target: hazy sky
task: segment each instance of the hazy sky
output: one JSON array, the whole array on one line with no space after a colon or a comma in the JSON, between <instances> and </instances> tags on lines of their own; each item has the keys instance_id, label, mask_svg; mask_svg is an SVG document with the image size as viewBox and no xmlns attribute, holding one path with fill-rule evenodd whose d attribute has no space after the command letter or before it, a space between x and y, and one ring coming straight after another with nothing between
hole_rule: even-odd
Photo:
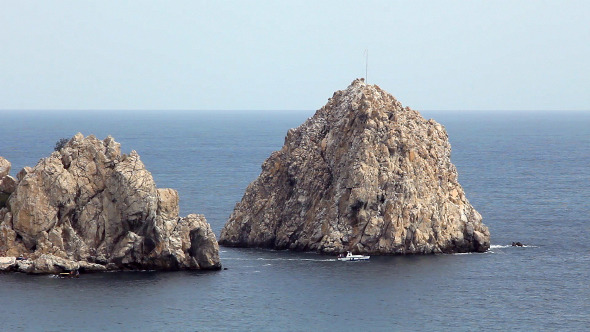
<instances>
[{"instance_id":1,"label":"hazy sky","mask_svg":"<svg viewBox=\"0 0 590 332\"><path fill-rule=\"evenodd\" d=\"M23 109L165 109L226 110L314 110L323 106L334 91L346 88L352 80L365 75L365 48L369 51L368 80L396 96L403 104L419 110L521 110L590 109L590 1L358 1L194 1L20 1L0 0L0 110Z\"/></svg>"}]
</instances>

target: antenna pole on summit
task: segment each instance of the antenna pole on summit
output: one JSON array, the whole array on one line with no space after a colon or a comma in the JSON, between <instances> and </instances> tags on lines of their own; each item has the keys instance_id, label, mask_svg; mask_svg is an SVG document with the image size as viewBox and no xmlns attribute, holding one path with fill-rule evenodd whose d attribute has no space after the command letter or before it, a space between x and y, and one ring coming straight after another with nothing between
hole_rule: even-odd
<instances>
[{"instance_id":1,"label":"antenna pole on summit","mask_svg":"<svg viewBox=\"0 0 590 332\"><path fill-rule=\"evenodd\" d=\"M368 69L368 49L366 49L365 52L365 61L366 59L365 68L365 82L368 83L367 77Z\"/></svg>"}]
</instances>

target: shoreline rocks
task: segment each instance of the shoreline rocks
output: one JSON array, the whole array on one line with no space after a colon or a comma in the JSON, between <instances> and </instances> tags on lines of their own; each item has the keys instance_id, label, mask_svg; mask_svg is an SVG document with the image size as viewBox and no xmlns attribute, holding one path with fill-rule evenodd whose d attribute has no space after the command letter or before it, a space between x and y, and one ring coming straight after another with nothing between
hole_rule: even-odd
<instances>
[{"instance_id":1,"label":"shoreline rocks","mask_svg":"<svg viewBox=\"0 0 590 332\"><path fill-rule=\"evenodd\" d=\"M110 136L102 141L93 136L84 137L79 132L64 147L43 159L33 168L25 168L18 173L14 188L0 210L0 254L9 257L27 256L27 260L17 260L9 269L30 273L56 273L75 270L90 271L151 269L156 270L220 269L218 246L215 235L203 215L191 214L186 217L179 217L178 192L172 189L157 189L151 175L136 152L132 151L129 155L121 154L120 145ZM1 180L5 180L11 167L0 159Z\"/></svg>"},{"instance_id":2,"label":"shoreline rocks","mask_svg":"<svg viewBox=\"0 0 590 332\"><path fill-rule=\"evenodd\" d=\"M16 265L17 262L16 257L0 257L0 270L1 272L8 271L12 271Z\"/></svg>"},{"instance_id":3,"label":"shoreline rocks","mask_svg":"<svg viewBox=\"0 0 590 332\"><path fill-rule=\"evenodd\" d=\"M457 171L450 160L451 147L444 127L433 120L426 120L418 112L402 106L395 98L375 85L368 85L361 79L355 81L345 90L336 92L326 105L299 127L288 131L283 148L273 153L263 164L260 176L250 184L221 232L220 244L226 246L284 249L336 254L348 251L372 255L483 252L490 247L489 229L481 222L481 216L471 205L458 181Z\"/></svg>"}]
</instances>

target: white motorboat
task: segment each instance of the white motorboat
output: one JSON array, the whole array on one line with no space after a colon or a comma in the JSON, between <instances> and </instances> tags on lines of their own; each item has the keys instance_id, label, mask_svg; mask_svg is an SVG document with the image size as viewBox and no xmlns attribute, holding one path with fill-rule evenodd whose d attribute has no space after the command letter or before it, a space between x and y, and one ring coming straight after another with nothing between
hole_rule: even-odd
<instances>
[{"instance_id":1,"label":"white motorboat","mask_svg":"<svg viewBox=\"0 0 590 332\"><path fill-rule=\"evenodd\" d=\"M342 254L339 255L338 258L339 261L352 261L369 260L370 256L360 255L354 255L349 251L348 250L346 255Z\"/></svg>"}]
</instances>

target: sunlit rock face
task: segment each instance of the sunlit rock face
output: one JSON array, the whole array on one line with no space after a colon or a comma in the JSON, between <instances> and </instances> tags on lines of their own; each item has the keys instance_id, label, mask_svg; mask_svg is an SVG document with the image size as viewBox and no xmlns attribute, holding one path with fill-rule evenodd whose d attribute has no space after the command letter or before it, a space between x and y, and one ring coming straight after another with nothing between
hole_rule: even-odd
<instances>
[{"instance_id":1,"label":"sunlit rock face","mask_svg":"<svg viewBox=\"0 0 590 332\"><path fill-rule=\"evenodd\" d=\"M27 256L27 261L17 261L16 268L25 272L40 273L51 273L76 269L94 270L141 269L173 270L188 269L220 269L217 240L204 216L193 214L183 218L178 215L178 193L171 189L157 189L151 173L147 171L138 154L133 150L129 155L121 154L120 144L110 137L100 140L93 136L85 137L78 133L62 148L43 159L33 168L26 168L19 173L15 190L9 196L6 207L0 210L0 256Z\"/></svg>"},{"instance_id":2,"label":"sunlit rock face","mask_svg":"<svg viewBox=\"0 0 590 332\"><path fill-rule=\"evenodd\" d=\"M242 200L238 203L222 231L219 243L227 246L254 247L314 251L331 254L347 251L370 254L419 254L485 251L489 248L490 235L479 214L468 201L459 183L456 169L450 159L451 149L445 128L433 120L426 120L418 112L402 106L393 96L374 85L368 85L361 79L355 81L345 90L336 92L326 105L299 127L288 131L283 148L273 153L263 164L260 176L248 186Z\"/></svg>"}]
</instances>

